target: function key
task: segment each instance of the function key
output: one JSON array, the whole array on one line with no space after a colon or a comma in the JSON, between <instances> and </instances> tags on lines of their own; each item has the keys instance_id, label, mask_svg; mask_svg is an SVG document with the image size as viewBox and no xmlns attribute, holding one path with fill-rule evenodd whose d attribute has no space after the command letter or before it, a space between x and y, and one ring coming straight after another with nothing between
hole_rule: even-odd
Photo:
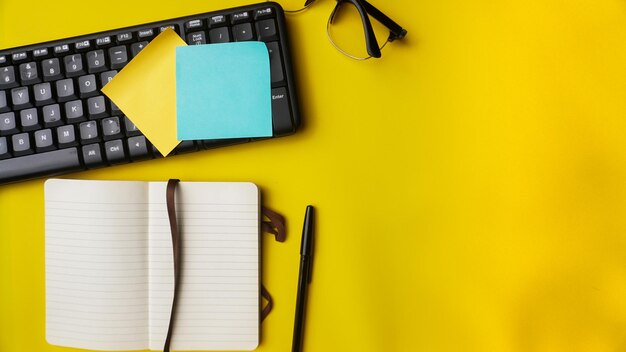
<instances>
[{"instance_id":1,"label":"function key","mask_svg":"<svg viewBox=\"0 0 626 352\"><path fill-rule=\"evenodd\" d=\"M272 8L271 7L267 7L269 8L257 9L255 12L255 18L256 20L265 18L269 17L273 17L274 13Z\"/></svg>"},{"instance_id":2,"label":"function key","mask_svg":"<svg viewBox=\"0 0 626 352\"><path fill-rule=\"evenodd\" d=\"M83 41L82 41L75 43L75 48L77 52L85 51L91 48L91 44L89 40L85 40Z\"/></svg>"},{"instance_id":3,"label":"function key","mask_svg":"<svg viewBox=\"0 0 626 352\"><path fill-rule=\"evenodd\" d=\"M222 26L227 24L227 17L224 15L216 15L218 16L213 16L209 18L209 27L214 28L212 27L217 27Z\"/></svg>"},{"instance_id":4,"label":"function key","mask_svg":"<svg viewBox=\"0 0 626 352\"><path fill-rule=\"evenodd\" d=\"M132 32L124 32L126 33L121 33L116 36L117 42L119 43L123 43L128 42L133 40L133 37Z\"/></svg>"},{"instance_id":5,"label":"function key","mask_svg":"<svg viewBox=\"0 0 626 352\"><path fill-rule=\"evenodd\" d=\"M28 56L26 52L20 52L12 54L12 59L14 63L21 61L27 60L28 58Z\"/></svg>"},{"instance_id":6,"label":"function key","mask_svg":"<svg viewBox=\"0 0 626 352\"><path fill-rule=\"evenodd\" d=\"M137 33L139 39L149 39L153 37L154 35L154 30L150 28L150 29L139 30Z\"/></svg>"},{"instance_id":7,"label":"function key","mask_svg":"<svg viewBox=\"0 0 626 352\"><path fill-rule=\"evenodd\" d=\"M70 49L68 44L62 44L64 45L59 45L54 47L54 54L58 56L62 55L66 53L69 53Z\"/></svg>"},{"instance_id":8,"label":"function key","mask_svg":"<svg viewBox=\"0 0 626 352\"><path fill-rule=\"evenodd\" d=\"M6 64L8 61L8 57L5 55L0 55L0 65L2 64Z\"/></svg>"},{"instance_id":9,"label":"function key","mask_svg":"<svg viewBox=\"0 0 626 352\"><path fill-rule=\"evenodd\" d=\"M106 37L97 38L96 41L96 46L99 47L103 47L112 44L112 40L110 36L106 36Z\"/></svg>"},{"instance_id":10,"label":"function key","mask_svg":"<svg viewBox=\"0 0 626 352\"><path fill-rule=\"evenodd\" d=\"M38 49L35 49L33 52L33 57L36 58L41 58L46 57L49 55L49 51L48 48L42 48Z\"/></svg>"},{"instance_id":11,"label":"function key","mask_svg":"<svg viewBox=\"0 0 626 352\"><path fill-rule=\"evenodd\" d=\"M169 25L165 25L160 27L160 32L162 32L169 28L172 28L175 32L179 33L178 26L173 24Z\"/></svg>"},{"instance_id":12,"label":"function key","mask_svg":"<svg viewBox=\"0 0 626 352\"><path fill-rule=\"evenodd\" d=\"M251 19L250 16L249 12L245 11L243 12L238 12L233 14L232 17L232 24L238 24L236 23L246 22L250 20Z\"/></svg>"},{"instance_id":13,"label":"function key","mask_svg":"<svg viewBox=\"0 0 626 352\"><path fill-rule=\"evenodd\" d=\"M200 19L194 19L196 20L192 20L185 23L185 26L186 30L190 30L202 28L203 26L203 21Z\"/></svg>"}]
</instances>

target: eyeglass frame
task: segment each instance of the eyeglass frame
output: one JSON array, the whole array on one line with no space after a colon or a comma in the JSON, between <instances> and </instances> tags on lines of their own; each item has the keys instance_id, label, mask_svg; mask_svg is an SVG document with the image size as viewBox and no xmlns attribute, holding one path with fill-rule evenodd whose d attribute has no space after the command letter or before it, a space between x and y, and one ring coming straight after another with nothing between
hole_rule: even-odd
<instances>
[{"instance_id":1,"label":"eyeglass frame","mask_svg":"<svg viewBox=\"0 0 626 352\"><path fill-rule=\"evenodd\" d=\"M366 0L336 0L337 3L330 16L327 25L327 32L331 43L338 51L351 58L359 60L364 60L372 57L377 58L381 58L381 49L388 43L398 39L402 39L407 35L407 31L398 24L375 7ZM371 56L364 58L356 57L342 50L332 39L330 35L330 27L333 23L336 14L341 5L346 3L352 4L358 11L362 21L365 36L367 53ZM380 47L372 26L369 16L371 16L391 31L385 43ZM303 8L293 11L286 11L292 13L297 13L303 11L313 4L317 0L306 0Z\"/></svg>"}]
</instances>

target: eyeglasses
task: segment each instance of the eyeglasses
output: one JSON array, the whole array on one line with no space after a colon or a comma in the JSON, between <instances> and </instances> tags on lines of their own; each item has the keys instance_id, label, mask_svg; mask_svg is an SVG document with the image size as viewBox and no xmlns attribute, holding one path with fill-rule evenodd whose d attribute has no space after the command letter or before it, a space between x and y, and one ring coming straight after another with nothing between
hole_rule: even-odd
<instances>
[{"instance_id":1,"label":"eyeglasses","mask_svg":"<svg viewBox=\"0 0 626 352\"><path fill-rule=\"evenodd\" d=\"M355 60L364 60L381 57L381 50L389 43L399 39L403 39L408 32L366 0L336 0L337 2L327 22L327 35L332 45L341 53ZM285 3L285 12L289 14L299 13L309 8L317 0L306 0L304 5L295 5L303 0L282 0L281 3ZM364 37L360 39L354 35L354 27L348 24L360 21L363 25ZM344 24L339 25L339 17L343 17ZM372 22L370 16L377 21Z\"/></svg>"}]
</instances>

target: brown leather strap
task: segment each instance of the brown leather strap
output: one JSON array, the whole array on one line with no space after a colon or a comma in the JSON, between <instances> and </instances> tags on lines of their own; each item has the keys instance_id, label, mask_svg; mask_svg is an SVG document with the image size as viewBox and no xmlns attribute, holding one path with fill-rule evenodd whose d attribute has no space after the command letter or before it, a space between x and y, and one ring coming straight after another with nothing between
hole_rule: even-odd
<instances>
[{"instance_id":1,"label":"brown leather strap","mask_svg":"<svg viewBox=\"0 0 626 352\"><path fill-rule=\"evenodd\" d=\"M263 284L262 286L261 284L261 296L267 300L267 302L266 306L262 309L260 319L261 322L268 316L271 311L273 307L273 300L270 294Z\"/></svg>"},{"instance_id":2,"label":"brown leather strap","mask_svg":"<svg viewBox=\"0 0 626 352\"><path fill-rule=\"evenodd\" d=\"M174 273L174 293L172 303L169 325L167 335L164 346L163 351L168 352L170 351L171 338L174 326L174 320L179 287L180 259L180 235L177 223L175 207L175 195L176 187L179 182L179 179L170 179L167 184L166 193L166 201L171 233L173 251Z\"/></svg>"},{"instance_id":3,"label":"brown leather strap","mask_svg":"<svg viewBox=\"0 0 626 352\"><path fill-rule=\"evenodd\" d=\"M262 206L261 208L263 216L267 217L270 221L262 221L261 226L263 231L269 233L274 234L278 242L284 242L286 239L286 233L285 218L281 215L274 211L266 207Z\"/></svg>"}]
</instances>

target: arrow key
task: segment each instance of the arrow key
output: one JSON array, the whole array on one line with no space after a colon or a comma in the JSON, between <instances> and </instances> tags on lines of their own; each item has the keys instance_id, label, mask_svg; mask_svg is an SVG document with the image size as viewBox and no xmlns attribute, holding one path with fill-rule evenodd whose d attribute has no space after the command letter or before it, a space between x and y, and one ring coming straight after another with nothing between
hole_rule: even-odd
<instances>
[{"instance_id":1,"label":"arrow key","mask_svg":"<svg viewBox=\"0 0 626 352\"><path fill-rule=\"evenodd\" d=\"M146 138L143 136L136 136L130 138L127 140L129 153L132 160L135 161L142 160L150 158Z\"/></svg>"}]
</instances>

